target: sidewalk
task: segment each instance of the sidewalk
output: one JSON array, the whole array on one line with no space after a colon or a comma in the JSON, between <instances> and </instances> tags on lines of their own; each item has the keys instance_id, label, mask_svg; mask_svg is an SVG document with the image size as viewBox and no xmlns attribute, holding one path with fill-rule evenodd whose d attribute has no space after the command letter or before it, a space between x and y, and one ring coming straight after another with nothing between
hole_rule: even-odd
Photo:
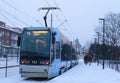
<instances>
[{"instance_id":1,"label":"sidewalk","mask_svg":"<svg viewBox=\"0 0 120 83\"><path fill-rule=\"evenodd\" d=\"M103 71L102 66L102 65L97 66L97 63L92 63L90 66L89 64L85 65L83 62L83 60L80 60L79 64L73 68L61 75L49 81L48 83L120 83L120 73L116 71L109 68L105 68Z\"/></svg>"}]
</instances>

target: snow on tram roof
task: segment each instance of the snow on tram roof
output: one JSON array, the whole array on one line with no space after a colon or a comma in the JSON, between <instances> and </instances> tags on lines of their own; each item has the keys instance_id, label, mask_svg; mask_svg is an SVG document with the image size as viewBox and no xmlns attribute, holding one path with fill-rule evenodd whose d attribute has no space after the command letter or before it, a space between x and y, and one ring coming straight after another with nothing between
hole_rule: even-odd
<instances>
[{"instance_id":1,"label":"snow on tram roof","mask_svg":"<svg viewBox=\"0 0 120 83\"><path fill-rule=\"evenodd\" d=\"M23 30L50 30L50 28L42 27L24 27Z\"/></svg>"}]
</instances>

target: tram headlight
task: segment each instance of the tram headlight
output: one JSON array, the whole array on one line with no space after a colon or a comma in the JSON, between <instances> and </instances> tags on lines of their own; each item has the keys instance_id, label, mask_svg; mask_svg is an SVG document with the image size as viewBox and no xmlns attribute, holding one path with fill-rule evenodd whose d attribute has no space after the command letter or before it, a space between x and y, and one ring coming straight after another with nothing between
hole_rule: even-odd
<instances>
[{"instance_id":1,"label":"tram headlight","mask_svg":"<svg viewBox=\"0 0 120 83\"><path fill-rule=\"evenodd\" d=\"M44 65L48 65L49 64L49 60L44 60L39 62L41 63L39 64Z\"/></svg>"},{"instance_id":2,"label":"tram headlight","mask_svg":"<svg viewBox=\"0 0 120 83\"><path fill-rule=\"evenodd\" d=\"M45 60L45 64L48 65L49 63L48 59L46 62Z\"/></svg>"},{"instance_id":3,"label":"tram headlight","mask_svg":"<svg viewBox=\"0 0 120 83\"><path fill-rule=\"evenodd\" d=\"M23 60L21 60L21 64L25 64L25 61Z\"/></svg>"}]
</instances>

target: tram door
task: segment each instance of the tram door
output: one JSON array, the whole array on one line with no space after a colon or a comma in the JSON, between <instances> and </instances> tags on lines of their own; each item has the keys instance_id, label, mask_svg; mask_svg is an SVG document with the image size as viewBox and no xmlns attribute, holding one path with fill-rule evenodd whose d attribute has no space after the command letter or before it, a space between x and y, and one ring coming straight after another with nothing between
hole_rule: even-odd
<instances>
[{"instance_id":1,"label":"tram door","mask_svg":"<svg viewBox=\"0 0 120 83\"><path fill-rule=\"evenodd\" d=\"M58 75L59 73L60 66L61 62L60 63L61 59L60 61L60 54L61 56L60 51L60 44L61 43L57 42L56 43L52 45L51 59L51 64L52 62L51 67L51 73L52 71L51 75L54 76Z\"/></svg>"}]
</instances>

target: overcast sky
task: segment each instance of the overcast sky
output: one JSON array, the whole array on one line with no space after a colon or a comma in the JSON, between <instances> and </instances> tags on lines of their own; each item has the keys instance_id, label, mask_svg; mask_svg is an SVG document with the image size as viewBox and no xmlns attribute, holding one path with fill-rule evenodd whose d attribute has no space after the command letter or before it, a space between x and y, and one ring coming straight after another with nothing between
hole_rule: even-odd
<instances>
[{"instance_id":1,"label":"overcast sky","mask_svg":"<svg viewBox=\"0 0 120 83\"><path fill-rule=\"evenodd\" d=\"M86 41L92 41L95 35L96 34L94 30L96 26L97 26L99 21L98 18L104 18L105 15L111 12L118 13L120 12L120 0L0 0L0 20L1 20L7 23L7 25L20 27L33 26L43 26L44 24L44 22L42 18L44 16L45 12L46 11L39 11L38 13L37 9L41 7L58 6L61 10L62 11L56 10L53 13L53 11L48 14L48 21L49 21L48 25L50 26L50 16L52 12L53 14L53 26L56 27L60 25L62 23L63 23L65 24L59 27L59 28L68 38L73 40L74 39L78 38L80 43L83 45L87 42ZM34 21L38 19L41 24L40 24ZM63 22L67 19L67 22ZM27 15L29 16L26 16Z\"/></svg>"}]
</instances>

